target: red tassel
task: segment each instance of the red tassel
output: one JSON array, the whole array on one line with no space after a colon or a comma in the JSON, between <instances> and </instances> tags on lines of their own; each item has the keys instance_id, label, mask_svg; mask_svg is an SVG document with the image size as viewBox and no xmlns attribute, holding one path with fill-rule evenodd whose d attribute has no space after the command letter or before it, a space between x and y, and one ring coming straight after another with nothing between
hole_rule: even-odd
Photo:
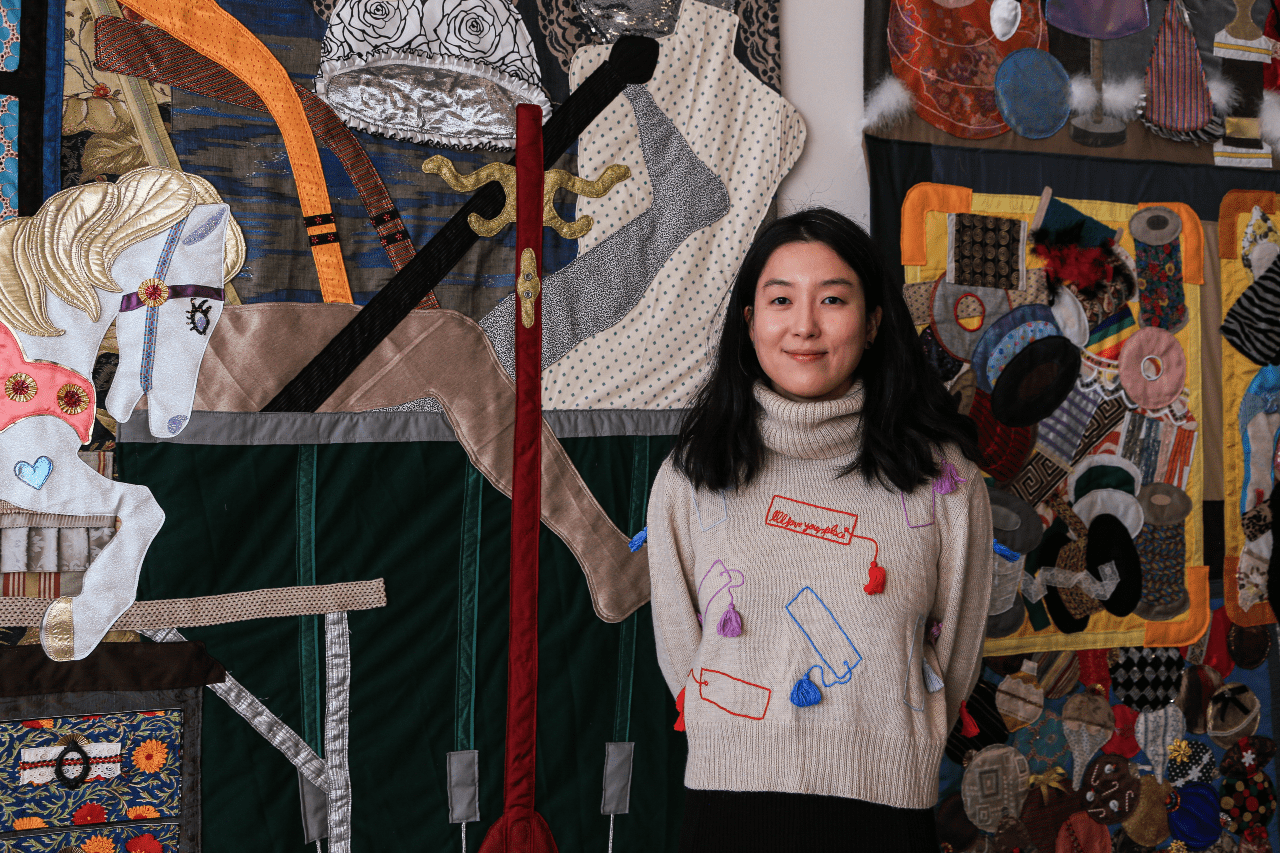
<instances>
[{"instance_id":1,"label":"red tassel","mask_svg":"<svg viewBox=\"0 0 1280 853\"><path fill-rule=\"evenodd\" d=\"M872 595L879 594L884 592L886 585L886 572L877 562L873 560L869 569L869 581L864 587L865 594Z\"/></svg>"},{"instance_id":2,"label":"red tassel","mask_svg":"<svg viewBox=\"0 0 1280 853\"><path fill-rule=\"evenodd\" d=\"M980 729L967 709L967 701L962 701L960 707L961 735L965 737L975 737L980 733Z\"/></svg>"},{"instance_id":3,"label":"red tassel","mask_svg":"<svg viewBox=\"0 0 1280 853\"><path fill-rule=\"evenodd\" d=\"M685 693L685 688L682 688L676 698L676 705L678 712L678 717L673 727L674 730L683 732L685 729L684 715Z\"/></svg>"}]
</instances>

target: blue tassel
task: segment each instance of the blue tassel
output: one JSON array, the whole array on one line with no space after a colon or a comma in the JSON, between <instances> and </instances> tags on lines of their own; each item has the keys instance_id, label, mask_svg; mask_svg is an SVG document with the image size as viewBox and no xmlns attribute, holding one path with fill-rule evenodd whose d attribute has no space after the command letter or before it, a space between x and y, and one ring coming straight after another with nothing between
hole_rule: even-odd
<instances>
[{"instance_id":1,"label":"blue tassel","mask_svg":"<svg viewBox=\"0 0 1280 853\"><path fill-rule=\"evenodd\" d=\"M1022 555L993 539L993 549L994 553L1002 557L1009 562L1016 562Z\"/></svg>"},{"instance_id":2,"label":"blue tassel","mask_svg":"<svg viewBox=\"0 0 1280 853\"><path fill-rule=\"evenodd\" d=\"M634 553L639 550L639 548L643 546L647 540L647 525L629 541L629 550Z\"/></svg>"},{"instance_id":3,"label":"blue tassel","mask_svg":"<svg viewBox=\"0 0 1280 853\"><path fill-rule=\"evenodd\" d=\"M742 635L743 629L742 620L740 615L732 603L724 612L717 626L717 631L720 636L728 638L734 638Z\"/></svg>"},{"instance_id":4,"label":"blue tassel","mask_svg":"<svg viewBox=\"0 0 1280 853\"><path fill-rule=\"evenodd\" d=\"M808 707L819 703L822 698L821 693L817 686L812 683L806 675L796 682L790 694L790 700L796 707Z\"/></svg>"}]
</instances>

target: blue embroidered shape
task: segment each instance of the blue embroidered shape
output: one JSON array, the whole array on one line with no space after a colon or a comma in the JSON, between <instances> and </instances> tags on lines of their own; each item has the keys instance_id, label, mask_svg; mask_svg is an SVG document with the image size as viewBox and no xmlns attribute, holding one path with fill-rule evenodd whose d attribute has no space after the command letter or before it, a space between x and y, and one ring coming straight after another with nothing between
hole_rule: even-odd
<instances>
[{"instance_id":1,"label":"blue embroidered shape","mask_svg":"<svg viewBox=\"0 0 1280 853\"><path fill-rule=\"evenodd\" d=\"M153 300L142 294L146 310L142 358L140 370L140 383L143 393L152 391L159 307L167 298L167 290L164 286L164 281L186 218L170 229L161 254L158 259L154 278L143 282L142 287L158 287L159 297Z\"/></svg>"},{"instance_id":2,"label":"blue embroidered shape","mask_svg":"<svg viewBox=\"0 0 1280 853\"><path fill-rule=\"evenodd\" d=\"M822 698L820 690L811 681L807 674L797 681L790 694L790 700L796 707L808 707L819 703Z\"/></svg>"},{"instance_id":3,"label":"blue embroidered shape","mask_svg":"<svg viewBox=\"0 0 1280 853\"><path fill-rule=\"evenodd\" d=\"M1002 544L997 540L993 540L993 551L994 553L1011 562L1015 562L1020 559L1022 555Z\"/></svg>"},{"instance_id":4,"label":"blue embroidered shape","mask_svg":"<svg viewBox=\"0 0 1280 853\"><path fill-rule=\"evenodd\" d=\"M183 246L191 246L201 241L213 233L221 223L229 208L222 206L216 212L202 223L183 236L182 241Z\"/></svg>"},{"instance_id":5,"label":"blue embroidered shape","mask_svg":"<svg viewBox=\"0 0 1280 853\"><path fill-rule=\"evenodd\" d=\"M17 478L29 486L37 490L41 489L51 475L53 468L53 461L48 456L41 456L35 460L34 464L23 461L17 463L14 470Z\"/></svg>"},{"instance_id":6,"label":"blue embroidered shape","mask_svg":"<svg viewBox=\"0 0 1280 853\"><path fill-rule=\"evenodd\" d=\"M167 421L167 428L170 435L176 435L181 430L188 420L187 416L183 415L175 415Z\"/></svg>"},{"instance_id":7,"label":"blue embroidered shape","mask_svg":"<svg viewBox=\"0 0 1280 853\"><path fill-rule=\"evenodd\" d=\"M629 550L633 553L639 550L644 545L647 540L647 525L629 541Z\"/></svg>"},{"instance_id":8,"label":"blue embroidered shape","mask_svg":"<svg viewBox=\"0 0 1280 853\"><path fill-rule=\"evenodd\" d=\"M710 530L727 520L727 500L723 491L717 494L720 500L720 517L713 521L703 519L698 502L696 491L693 496L695 509L699 522L700 529L705 532Z\"/></svg>"},{"instance_id":9,"label":"blue embroidered shape","mask_svg":"<svg viewBox=\"0 0 1280 853\"><path fill-rule=\"evenodd\" d=\"M806 585L785 606L789 615L809 641L822 663L808 670L818 669L822 685L829 688L850 681L853 670L863 658L832 612L812 588Z\"/></svg>"}]
</instances>

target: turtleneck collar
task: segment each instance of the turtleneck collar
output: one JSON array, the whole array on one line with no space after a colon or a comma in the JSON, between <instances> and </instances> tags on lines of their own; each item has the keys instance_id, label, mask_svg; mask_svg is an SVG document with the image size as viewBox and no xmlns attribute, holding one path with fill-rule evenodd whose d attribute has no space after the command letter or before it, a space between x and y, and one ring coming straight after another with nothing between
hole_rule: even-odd
<instances>
[{"instance_id":1,"label":"turtleneck collar","mask_svg":"<svg viewBox=\"0 0 1280 853\"><path fill-rule=\"evenodd\" d=\"M778 453L802 459L848 458L854 451L864 395L862 384L858 379L843 397L834 400L815 402L795 402L778 394L762 382L757 382L753 389L755 397L764 410L758 426L765 446Z\"/></svg>"}]
</instances>

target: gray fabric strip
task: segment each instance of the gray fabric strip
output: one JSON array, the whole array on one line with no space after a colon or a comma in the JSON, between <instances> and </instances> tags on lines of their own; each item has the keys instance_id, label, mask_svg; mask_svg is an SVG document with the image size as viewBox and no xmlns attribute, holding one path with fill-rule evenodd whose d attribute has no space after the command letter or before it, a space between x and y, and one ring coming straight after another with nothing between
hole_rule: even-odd
<instances>
[{"instance_id":1,"label":"gray fabric strip","mask_svg":"<svg viewBox=\"0 0 1280 853\"><path fill-rule=\"evenodd\" d=\"M480 820L479 805L478 750L461 750L447 753L447 783L449 818L450 823L466 823Z\"/></svg>"},{"instance_id":2,"label":"gray fabric strip","mask_svg":"<svg viewBox=\"0 0 1280 853\"><path fill-rule=\"evenodd\" d=\"M253 695L228 673L225 682L208 686L303 773L308 780L326 793L330 789L324 763L296 733L271 712ZM140 632L155 642L177 642L185 639L175 628L144 629Z\"/></svg>"},{"instance_id":3,"label":"gray fabric strip","mask_svg":"<svg viewBox=\"0 0 1280 853\"><path fill-rule=\"evenodd\" d=\"M324 742L328 803L328 853L349 853L351 846L352 793L348 764L350 705L349 701L351 672L350 637L347 612L341 611L325 615L327 692L326 698Z\"/></svg>"},{"instance_id":4,"label":"gray fabric strip","mask_svg":"<svg viewBox=\"0 0 1280 853\"><path fill-rule=\"evenodd\" d=\"M193 411L184 431L174 438L158 439L151 435L144 418L135 418L119 424L118 441L125 443L170 443L215 446L236 446L456 441L454 432L443 414L430 412L274 413ZM619 410L545 411L544 418L558 438L652 435L675 435L686 410Z\"/></svg>"},{"instance_id":5,"label":"gray fabric strip","mask_svg":"<svg viewBox=\"0 0 1280 853\"><path fill-rule=\"evenodd\" d=\"M634 749L634 742L607 742L605 759L601 813L611 815L628 813Z\"/></svg>"},{"instance_id":6,"label":"gray fabric strip","mask_svg":"<svg viewBox=\"0 0 1280 853\"><path fill-rule=\"evenodd\" d=\"M327 825L328 801L326 794L314 785L299 770L298 775L301 815L303 827L304 841L309 844L327 837L328 829Z\"/></svg>"}]
</instances>

